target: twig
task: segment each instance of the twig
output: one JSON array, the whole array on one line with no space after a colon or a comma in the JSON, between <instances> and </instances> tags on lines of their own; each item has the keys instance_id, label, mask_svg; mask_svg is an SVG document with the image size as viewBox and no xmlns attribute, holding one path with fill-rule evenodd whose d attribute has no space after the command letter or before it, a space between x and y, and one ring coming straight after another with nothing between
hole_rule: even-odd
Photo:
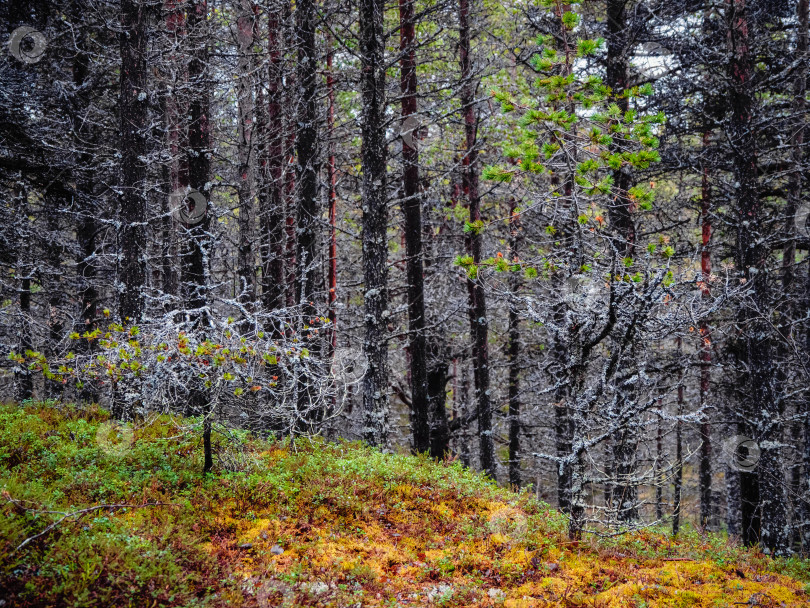
<instances>
[{"instance_id":1,"label":"twig","mask_svg":"<svg viewBox=\"0 0 810 608\"><path fill-rule=\"evenodd\" d=\"M126 503L116 504L106 504L94 506L68 513L57 511L52 511L35 509L24 506L21 501L16 500L6 494L6 499L20 508L26 511L32 511L40 513L57 514L63 515L62 517L49 525L39 533L33 536L27 538L21 543L10 553L9 557L11 557L28 544L33 541L46 535L68 518L75 517L80 518L89 513L96 511L108 509L113 510L125 508L140 508L162 506L179 506L175 503L144 503L139 505Z\"/></svg>"}]
</instances>

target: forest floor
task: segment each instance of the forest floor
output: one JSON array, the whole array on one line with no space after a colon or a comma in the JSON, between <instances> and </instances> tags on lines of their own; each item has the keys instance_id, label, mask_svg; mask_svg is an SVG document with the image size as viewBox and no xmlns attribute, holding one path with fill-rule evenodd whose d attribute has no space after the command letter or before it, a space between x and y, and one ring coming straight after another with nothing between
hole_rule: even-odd
<instances>
[{"instance_id":1,"label":"forest floor","mask_svg":"<svg viewBox=\"0 0 810 608\"><path fill-rule=\"evenodd\" d=\"M199 433L187 432L194 421L163 416L123 433L113 429L104 410L42 405L0 405L0 606L346 606L541 606L636 607L809 606L810 562L798 559L773 560L756 551L733 546L720 536L686 531L676 539L651 529L607 539L591 537L578 543L567 540L565 518L527 494L500 488L455 462L435 463L424 457L386 455L356 443L299 440L295 443L262 441L234 431L214 437L219 457L214 474L203 476Z\"/></svg>"}]
</instances>

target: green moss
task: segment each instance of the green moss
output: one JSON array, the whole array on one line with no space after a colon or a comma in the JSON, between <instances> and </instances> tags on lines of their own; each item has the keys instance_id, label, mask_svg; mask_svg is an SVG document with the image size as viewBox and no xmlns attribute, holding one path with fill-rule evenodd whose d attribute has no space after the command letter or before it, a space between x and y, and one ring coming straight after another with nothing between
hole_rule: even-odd
<instances>
[{"instance_id":1,"label":"green moss","mask_svg":"<svg viewBox=\"0 0 810 608\"><path fill-rule=\"evenodd\" d=\"M436 463L424 456L387 455L359 443L312 441L261 441L240 432L214 436L214 443L228 468L207 477L200 476L199 420L161 417L136 422L110 441L108 413L98 408L26 404L0 406L0 490L5 498L0 515L0 588L15 606L252 606L285 602L290 605L397 605L401 598L430 598L446 606L534 606L542 599L550 605L651 606L715 606L721 600L746 602L753 593L767 594L786 606L806 606L807 590L794 579L808 580L806 560L772 560L755 551L732 546L721 536L687 530L677 540L653 529L610 539L589 539L575 548L567 542L567 519L525 492L515 493L456 463ZM15 551L17 546L67 513L101 504L129 504L137 507L94 510L80 517L69 517L44 536ZM738 574L757 571L757 579Z\"/></svg>"}]
</instances>

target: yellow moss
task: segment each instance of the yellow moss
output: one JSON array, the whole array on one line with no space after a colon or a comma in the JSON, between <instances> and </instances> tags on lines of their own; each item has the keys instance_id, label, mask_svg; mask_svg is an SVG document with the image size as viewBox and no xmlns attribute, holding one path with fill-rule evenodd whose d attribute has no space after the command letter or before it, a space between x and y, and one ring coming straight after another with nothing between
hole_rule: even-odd
<instances>
[{"instance_id":1,"label":"yellow moss","mask_svg":"<svg viewBox=\"0 0 810 608\"><path fill-rule=\"evenodd\" d=\"M697 606L701 604L701 595L698 594L690 590L676 590L673 599L667 604L675 608L689 608L693 606Z\"/></svg>"},{"instance_id":2,"label":"yellow moss","mask_svg":"<svg viewBox=\"0 0 810 608\"><path fill-rule=\"evenodd\" d=\"M542 605L540 601L533 598L529 598L513 599L510 598L505 600L504 604L505 608L533 608Z\"/></svg>"},{"instance_id":3,"label":"yellow moss","mask_svg":"<svg viewBox=\"0 0 810 608\"><path fill-rule=\"evenodd\" d=\"M399 497L409 499L414 497L417 493L416 489L412 485L406 484L401 484L392 488L392 494Z\"/></svg>"},{"instance_id":4,"label":"yellow moss","mask_svg":"<svg viewBox=\"0 0 810 608\"><path fill-rule=\"evenodd\" d=\"M322 505L314 509L313 516L316 519L325 519L331 515L329 509Z\"/></svg>"},{"instance_id":5,"label":"yellow moss","mask_svg":"<svg viewBox=\"0 0 810 608\"><path fill-rule=\"evenodd\" d=\"M569 586L568 582L561 578L549 577L542 579L539 586L542 590L556 594L562 594Z\"/></svg>"},{"instance_id":6,"label":"yellow moss","mask_svg":"<svg viewBox=\"0 0 810 608\"><path fill-rule=\"evenodd\" d=\"M445 520L449 520L453 518L455 514L454 510L448 506L446 502L443 501L436 505L431 510L441 518Z\"/></svg>"}]
</instances>

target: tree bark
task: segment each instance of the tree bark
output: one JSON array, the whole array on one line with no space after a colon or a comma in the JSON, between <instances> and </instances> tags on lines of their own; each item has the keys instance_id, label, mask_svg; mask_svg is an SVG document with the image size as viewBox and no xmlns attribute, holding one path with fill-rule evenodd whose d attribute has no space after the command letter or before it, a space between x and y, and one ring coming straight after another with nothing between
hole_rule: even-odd
<instances>
[{"instance_id":1,"label":"tree bark","mask_svg":"<svg viewBox=\"0 0 810 608\"><path fill-rule=\"evenodd\" d=\"M262 184L259 190L262 276L262 305L266 312L277 310L285 305L285 242L284 165L286 161L283 116L283 58L282 51L284 39L279 7L271 5L268 15L267 31L268 49L267 99L257 99L260 108L258 129L261 134L261 141L259 150ZM281 331L280 326L271 329Z\"/></svg>"},{"instance_id":2,"label":"tree bark","mask_svg":"<svg viewBox=\"0 0 810 608\"><path fill-rule=\"evenodd\" d=\"M486 299L480 277L467 279L475 393L478 422L480 465L483 471L492 478L496 478L497 470L493 437L488 342L488 325ZM464 125L466 150L462 161L464 170L463 183L469 206L470 224L474 226L481 221L477 148L477 132L478 120L475 103L476 85L472 75L471 52L470 0L459 0L459 55L462 83L460 97ZM482 239L478 229L474 228L466 235L466 247L477 268L481 261Z\"/></svg>"},{"instance_id":3,"label":"tree bark","mask_svg":"<svg viewBox=\"0 0 810 608\"><path fill-rule=\"evenodd\" d=\"M508 346L507 350L508 380L508 410L509 432L509 484L517 489L521 487L521 452L520 447L521 425L520 412L521 408L520 397L520 318L515 304L511 303L509 307L508 320ZM520 228L515 199L511 198L509 212L510 216L509 223L510 234L509 245L509 254L512 259L519 259ZM516 297L519 286L519 279L514 275L510 278L512 295Z\"/></svg>"},{"instance_id":4,"label":"tree bark","mask_svg":"<svg viewBox=\"0 0 810 608\"><path fill-rule=\"evenodd\" d=\"M607 48L605 84L612 90L612 97L623 114L629 109L629 100L625 93L629 83L629 29L626 16L627 0L607 0ZM614 230L614 246L618 254L624 257L633 257L635 242L635 226L632 216L632 203L628 195L631 182L630 168L626 166L613 172L614 183L612 203L609 208L609 218ZM610 151L615 153L623 151L621 145L613 144Z\"/></svg>"},{"instance_id":5,"label":"tree bark","mask_svg":"<svg viewBox=\"0 0 810 608\"><path fill-rule=\"evenodd\" d=\"M442 459L450 450L450 441L451 437L447 413L446 394L446 386L448 381L449 361L449 353L443 336L441 332L426 337L428 355L427 360L427 401L430 418L430 456L435 459Z\"/></svg>"},{"instance_id":6,"label":"tree bark","mask_svg":"<svg viewBox=\"0 0 810 608\"><path fill-rule=\"evenodd\" d=\"M786 210L785 235L786 243L783 249L782 276L783 295L786 300L785 312L780 317L780 335L781 354L786 360L789 356L790 344L798 341L799 336L795 335L793 328L799 294L796 288L796 239L797 235L796 214L802 201L803 189L805 115L806 109L806 76L808 48L808 0L798 0L797 5L798 26L796 40L796 58L802 61L803 69L798 69L794 82L794 95L791 125L791 159L793 168L789 178ZM793 537L800 547L805 548L803 532L810 523L810 508L802 496L802 456L801 441L804 424L797 421L792 424L793 443L797 448L796 453L800 456L792 463L790 485L791 495L798 497L793 500ZM796 412L808 417L807 398L796 404ZM781 376L786 374L786 365ZM805 469L805 476L810 472Z\"/></svg>"},{"instance_id":7,"label":"tree bark","mask_svg":"<svg viewBox=\"0 0 810 608\"><path fill-rule=\"evenodd\" d=\"M418 111L416 66L414 0L399 0L400 32L400 77L402 128L403 184L403 207L406 250L408 315L413 446L414 453L428 452L430 445L430 434L427 387L427 356L425 328L424 281L423 275L421 202L419 178L419 155L417 145L419 136L416 116ZM432 453L432 457L442 457Z\"/></svg>"},{"instance_id":8,"label":"tree bark","mask_svg":"<svg viewBox=\"0 0 810 608\"><path fill-rule=\"evenodd\" d=\"M301 325L302 339L313 357L319 357L321 349L321 339L317 327L318 308L315 303L320 268L318 254L319 236L318 225L321 213L319 186L320 165L318 136L317 85L318 73L316 39L316 8L314 0L299 0L296 5L296 44L298 52L297 69L298 89L302 97L298 100L298 127L296 136L297 166L297 223L296 257L297 267L295 284L296 300L303 321ZM308 423L321 418L322 414L309 378L303 373L299 378L298 401L298 411Z\"/></svg>"},{"instance_id":9,"label":"tree bark","mask_svg":"<svg viewBox=\"0 0 810 608\"><path fill-rule=\"evenodd\" d=\"M187 141L186 117L187 113L185 86L188 76L186 63L180 60L177 53L183 44L186 36L186 21L184 9L177 0L165 0L164 5L166 30L168 34L168 42L172 50L169 56L169 65L167 69L167 79L170 84L163 92L164 97L163 104L164 117L167 134L167 144L170 157L163 169L165 178L169 186L169 193L177 193L188 186L188 166L186 157ZM179 289L177 267L178 246L175 221L170 210L170 196L163 199L162 240L162 262L161 267L164 308L167 312L176 309Z\"/></svg>"},{"instance_id":10,"label":"tree bark","mask_svg":"<svg viewBox=\"0 0 810 608\"><path fill-rule=\"evenodd\" d=\"M699 428L701 442L699 468L700 526L706 527L711 525L713 507L712 494L712 475L711 458L712 454L711 437L711 426L709 420L709 415L706 411L710 385L710 376L712 357L711 331L705 317L699 324L700 343L699 347L700 363L699 405L704 419ZM712 230L710 212L710 192L708 166L702 168L701 206L702 228L702 242L701 259L702 281L701 290L703 299L711 298L710 286L711 268L711 238ZM704 129L703 138L703 149L706 153L709 142L709 131Z\"/></svg>"},{"instance_id":11,"label":"tree bark","mask_svg":"<svg viewBox=\"0 0 810 608\"><path fill-rule=\"evenodd\" d=\"M387 150L384 125L385 93L384 33L383 28L384 2L380 0L361 0L359 5L362 108L361 130L362 134L361 160L362 164L362 231L363 269L365 288L365 331L363 347L368 367L363 378L363 438L372 445L386 446L388 439L388 341L386 324L388 319L387 254L387 230L386 167Z\"/></svg>"},{"instance_id":12,"label":"tree bark","mask_svg":"<svg viewBox=\"0 0 810 608\"><path fill-rule=\"evenodd\" d=\"M256 277L253 246L255 213L254 208L254 183L255 147L253 139L254 129L254 66L253 51L255 27L255 6L251 0L238 0L238 15L236 23L236 38L239 51L237 88L238 102L238 158L239 240L237 256L237 272L239 279L237 294L239 301L250 310L256 298Z\"/></svg>"},{"instance_id":13,"label":"tree bark","mask_svg":"<svg viewBox=\"0 0 810 608\"><path fill-rule=\"evenodd\" d=\"M676 454L674 476L674 486L672 532L673 536L677 536L679 532L681 520L682 488L683 484L683 462L682 439L682 424L681 417L683 413L684 396L683 375L683 371L681 368L678 375L677 402L676 438ZM677 340L677 355L680 361L682 341L680 337Z\"/></svg>"},{"instance_id":14,"label":"tree bark","mask_svg":"<svg viewBox=\"0 0 810 608\"><path fill-rule=\"evenodd\" d=\"M74 330L81 334L94 331L96 324L96 303L98 296L96 281L96 240L98 207L96 203L92 174L89 170L93 163L92 154L83 147L97 142L97 137L83 117L90 103L86 92L90 90L90 60L87 48L87 32L80 30L76 42L76 53L73 60L73 73L74 97L70 107L74 144L78 150L82 150L79 157L80 168L77 172L75 201L77 214L76 237L78 253L76 263L76 271L80 284L81 301L79 317ZM91 389L85 388L79 392L79 399L83 401L95 401L98 397ZM82 8L78 1L71 4L71 16L79 22ZM92 342L88 341L82 344L81 348L87 353L92 349Z\"/></svg>"},{"instance_id":15,"label":"tree bark","mask_svg":"<svg viewBox=\"0 0 810 608\"><path fill-rule=\"evenodd\" d=\"M320 216L320 201L318 193L320 168L318 152L317 77L317 51L315 42L316 24L316 13L314 0L299 0L296 6L297 82L301 97L298 101L296 144L297 164L296 178L298 183L297 218L296 281L295 285L296 303L300 306L306 325L317 313L314 303L318 274L317 253L318 238L317 225Z\"/></svg>"},{"instance_id":16,"label":"tree bark","mask_svg":"<svg viewBox=\"0 0 810 608\"><path fill-rule=\"evenodd\" d=\"M190 188L204 195L206 202L210 200L211 151L210 146L210 83L208 62L209 56L208 43L209 37L207 0L191 0L188 6L188 24L190 49L189 78L190 87L194 94L190 100L188 134L189 148L188 163ZM210 263L210 237L208 232L210 216L207 212L202 221L186 228L184 236L187 242L183 265L183 274L188 318L193 329L200 331L203 337L208 320L208 274ZM203 388L195 388L190 396L190 403L193 413L203 415L204 473L209 473L213 466L211 439L212 419L214 415L214 408L210 401L208 391Z\"/></svg>"},{"instance_id":17,"label":"tree bark","mask_svg":"<svg viewBox=\"0 0 810 608\"><path fill-rule=\"evenodd\" d=\"M725 0L728 36L731 119L729 129L735 178L738 184L736 205L737 237L735 256L737 270L748 289L741 302L738 321L744 332L745 368L742 378L747 388L739 421L739 433L753 437L760 444L761 458L754 472L740 472L743 541L747 544L760 542L766 551L782 555L788 548L786 512L779 443L781 436L781 396L776 386L769 321L761 315L769 306L765 268L766 255L762 233L763 204L758 191L758 163L753 112L755 103L755 94L752 87L753 61L750 48L752 23L748 19L745 0Z\"/></svg>"},{"instance_id":18,"label":"tree bark","mask_svg":"<svg viewBox=\"0 0 810 608\"><path fill-rule=\"evenodd\" d=\"M637 489L633 481L637 467L636 456L638 437L637 425L632 421L617 429L612 438L612 469L614 480L609 486L611 492L610 501L620 521L632 521L638 519L637 502ZM627 0L607 0L607 30L606 85L612 90L612 98L623 114L629 109L629 99L626 93L629 82L630 33L626 14ZM628 194L632 176L628 164L613 172L613 199L609 209L609 217L613 230L613 244L616 254L624 258L633 258L636 236L635 224L632 216L633 204ZM632 406L635 396L632 390L622 389L617 398L617 419L624 409ZM610 146L612 153L619 153L625 150L619 142Z\"/></svg>"},{"instance_id":19,"label":"tree bark","mask_svg":"<svg viewBox=\"0 0 810 608\"><path fill-rule=\"evenodd\" d=\"M334 359L337 346L337 234L336 230L337 212L337 174L334 135L335 115L335 101L333 59L334 54L332 38L330 34L327 38L328 49L327 54L327 70L326 79L328 106L327 113L327 141L328 148L327 171L329 232L328 303L328 316L330 323L327 342L329 350L328 355L330 362ZM332 406L335 407L335 399L333 395Z\"/></svg>"},{"instance_id":20,"label":"tree bark","mask_svg":"<svg viewBox=\"0 0 810 608\"><path fill-rule=\"evenodd\" d=\"M31 236L28 203L28 192L20 178L15 194L17 199L15 207L19 212L19 220L22 225L18 237L16 270L19 283L19 302L20 318L18 327L19 349L19 354L25 355L26 351L33 349L33 342L31 308L31 277L33 273L33 266L31 258ZM16 378L16 395L19 401L31 399L33 395L33 381L31 373L22 365L15 374Z\"/></svg>"},{"instance_id":21,"label":"tree bark","mask_svg":"<svg viewBox=\"0 0 810 608\"><path fill-rule=\"evenodd\" d=\"M120 231L119 238L121 255L120 278L122 289L119 305L119 311L122 322L133 324L139 323L144 309L143 291L145 276L146 244L146 199L144 190L147 116L148 100L146 58L148 7L140 0L121 0L121 22L122 32L120 36L121 67L120 88L121 156L121 178Z\"/></svg>"}]
</instances>

